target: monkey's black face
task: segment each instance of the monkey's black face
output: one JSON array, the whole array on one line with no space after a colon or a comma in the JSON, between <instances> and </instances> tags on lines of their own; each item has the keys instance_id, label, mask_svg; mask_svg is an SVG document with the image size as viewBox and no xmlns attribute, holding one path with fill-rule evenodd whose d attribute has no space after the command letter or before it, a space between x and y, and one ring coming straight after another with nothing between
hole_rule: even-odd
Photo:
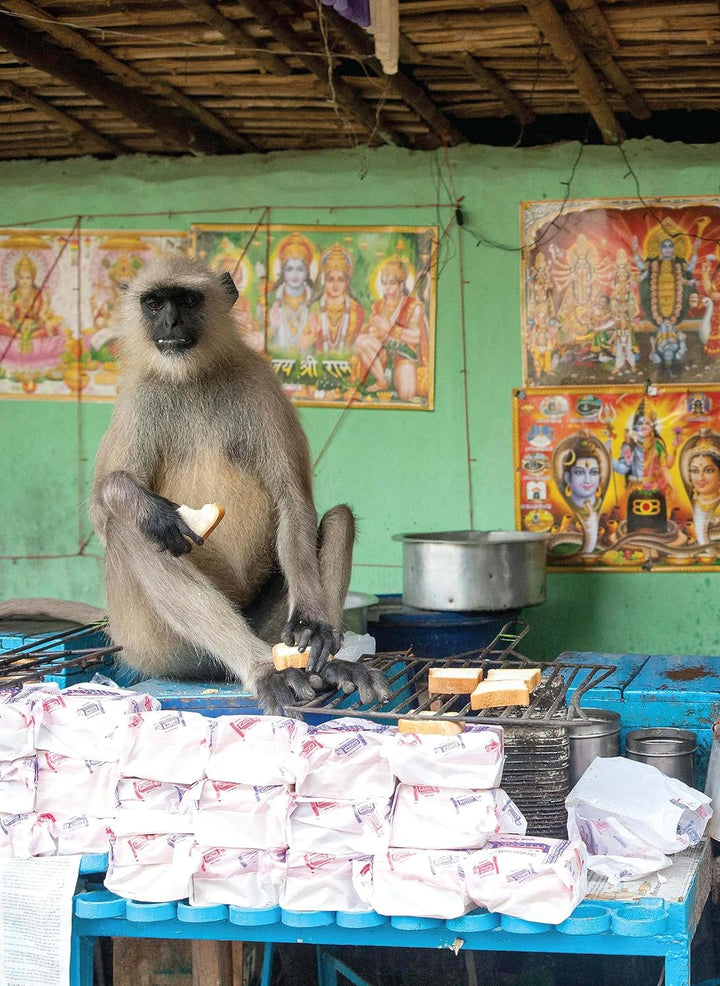
<instances>
[{"instance_id":1,"label":"monkey's black face","mask_svg":"<svg viewBox=\"0 0 720 986\"><path fill-rule=\"evenodd\" d=\"M159 351L165 355L182 357L196 346L200 338L204 312L204 296L199 290L177 287L157 287L141 296L141 305L151 339Z\"/></svg>"}]
</instances>

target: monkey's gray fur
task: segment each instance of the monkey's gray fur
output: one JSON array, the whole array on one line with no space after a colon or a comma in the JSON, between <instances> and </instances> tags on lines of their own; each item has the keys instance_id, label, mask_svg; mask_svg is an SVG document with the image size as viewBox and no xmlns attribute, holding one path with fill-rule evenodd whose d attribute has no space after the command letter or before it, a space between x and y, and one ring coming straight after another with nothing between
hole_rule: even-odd
<instances>
[{"instance_id":1,"label":"monkey's gray fur","mask_svg":"<svg viewBox=\"0 0 720 986\"><path fill-rule=\"evenodd\" d=\"M340 647L342 607L350 580L354 525L351 509L341 504L325 514L319 528L313 500L309 447L295 411L267 362L243 343L230 310L237 294L228 275L218 276L202 264L178 254L154 259L140 272L125 291L119 316L122 373L113 417L98 452L90 516L106 550L105 585L111 635L129 664L149 676L202 677L219 674L238 679L259 697L266 711L279 712L285 704L314 695L308 674L300 671L274 672L270 646L281 639L311 650L310 670L343 687L359 686L364 702L387 695L383 676L339 661L325 666L327 655ZM197 507L211 501L225 506L225 517L205 544L187 529L173 508L181 502ZM168 316L157 331L153 313L167 296L172 313L180 309L180 327ZM196 344L181 340L184 298L188 300L187 322L198 335ZM203 302L190 307L191 293L196 292ZM202 545L191 548L187 536Z\"/></svg>"}]
</instances>

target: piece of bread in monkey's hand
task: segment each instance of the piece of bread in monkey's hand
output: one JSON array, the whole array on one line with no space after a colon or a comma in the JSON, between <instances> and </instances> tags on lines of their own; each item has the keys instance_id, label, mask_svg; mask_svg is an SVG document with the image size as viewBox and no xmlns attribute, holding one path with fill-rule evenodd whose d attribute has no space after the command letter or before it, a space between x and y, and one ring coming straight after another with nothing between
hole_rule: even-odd
<instances>
[{"instance_id":1,"label":"piece of bread in monkey's hand","mask_svg":"<svg viewBox=\"0 0 720 986\"><path fill-rule=\"evenodd\" d=\"M192 508L184 504L178 506L177 511L182 519L196 534L204 539L208 537L224 517L225 508L215 503L209 503L198 509Z\"/></svg>"},{"instance_id":2,"label":"piece of bread in monkey's hand","mask_svg":"<svg viewBox=\"0 0 720 986\"><path fill-rule=\"evenodd\" d=\"M306 668L311 652L310 646L301 652L298 647L289 645L279 642L273 646L272 651L273 662L276 670L283 670L287 668L298 668L302 669ZM328 660L332 660L335 655L330 655Z\"/></svg>"},{"instance_id":3,"label":"piece of bread in monkey's hand","mask_svg":"<svg viewBox=\"0 0 720 986\"><path fill-rule=\"evenodd\" d=\"M430 712L419 712L416 717L398 719L397 725L398 732L402 733L456 735L464 731L465 726L462 721L452 721L445 719L430 718Z\"/></svg>"}]
</instances>

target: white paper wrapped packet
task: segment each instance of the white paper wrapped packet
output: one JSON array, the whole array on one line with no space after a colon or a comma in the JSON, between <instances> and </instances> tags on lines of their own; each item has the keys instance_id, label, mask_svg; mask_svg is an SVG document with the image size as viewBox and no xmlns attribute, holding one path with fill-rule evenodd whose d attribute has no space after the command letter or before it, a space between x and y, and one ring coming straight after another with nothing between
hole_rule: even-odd
<instances>
[{"instance_id":1,"label":"white paper wrapped packet","mask_svg":"<svg viewBox=\"0 0 720 986\"><path fill-rule=\"evenodd\" d=\"M372 907L360 897L355 886L353 874L355 866L369 864L369 857L338 857L330 854L287 851L285 880L280 893L280 905L286 909L302 911L368 911Z\"/></svg>"},{"instance_id":2,"label":"white paper wrapped packet","mask_svg":"<svg viewBox=\"0 0 720 986\"><path fill-rule=\"evenodd\" d=\"M27 858L35 856L54 855L56 851L55 842L45 819L34 813L0 814L0 843L6 847L8 842L12 848L12 855L16 858Z\"/></svg>"},{"instance_id":3,"label":"white paper wrapped packet","mask_svg":"<svg viewBox=\"0 0 720 986\"><path fill-rule=\"evenodd\" d=\"M190 828L199 844L209 846L222 846L245 849L254 848L270 849L288 847L287 828L293 796L287 786L275 785L264 787L237 784L206 779L193 786L182 799L182 814L189 814Z\"/></svg>"},{"instance_id":4,"label":"white paper wrapped packet","mask_svg":"<svg viewBox=\"0 0 720 986\"><path fill-rule=\"evenodd\" d=\"M466 890L464 868L470 853L462 851L448 851L417 849L390 849L387 853L375 855L367 864L355 866L354 880L358 896L379 913L391 916L429 917L447 919L458 917L470 910L473 905Z\"/></svg>"},{"instance_id":5,"label":"white paper wrapped packet","mask_svg":"<svg viewBox=\"0 0 720 986\"><path fill-rule=\"evenodd\" d=\"M166 710L145 712L132 716L129 720L130 745L123 769L124 775L182 784L193 784L203 777L209 754L209 719L199 713Z\"/></svg>"},{"instance_id":6,"label":"white paper wrapped packet","mask_svg":"<svg viewBox=\"0 0 720 986\"><path fill-rule=\"evenodd\" d=\"M0 810L9 813L22 813L33 812L35 805L37 766L36 756L32 755L7 761L0 761Z\"/></svg>"},{"instance_id":7,"label":"white paper wrapped packet","mask_svg":"<svg viewBox=\"0 0 720 986\"><path fill-rule=\"evenodd\" d=\"M621 757L609 758L595 758L566 798L568 813L568 831L571 838L581 838L592 855L657 856L657 850L664 854L676 852L696 844L702 836L712 811L709 798L678 780L664 774L655 767Z\"/></svg>"},{"instance_id":8,"label":"white paper wrapped packet","mask_svg":"<svg viewBox=\"0 0 720 986\"><path fill-rule=\"evenodd\" d=\"M391 799L359 801L339 800L320 800L296 797L289 824L289 844L291 849L339 856L368 855L387 850L389 843L391 808Z\"/></svg>"},{"instance_id":9,"label":"white paper wrapped packet","mask_svg":"<svg viewBox=\"0 0 720 986\"><path fill-rule=\"evenodd\" d=\"M116 808L111 824L115 836L147 833L160 834L170 834L183 831L185 825L190 832L189 816L180 814L181 801L191 786L139 778L121 777L116 787Z\"/></svg>"},{"instance_id":10,"label":"white paper wrapped packet","mask_svg":"<svg viewBox=\"0 0 720 986\"><path fill-rule=\"evenodd\" d=\"M226 904L244 908L265 908L277 905L285 873L285 851L280 851L198 846L199 864L191 879L190 903L194 905Z\"/></svg>"},{"instance_id":11,"label":"white paper wrapped packet","mask_svg":"<svg viewBox=\"0 0 720 986\"><path fill-rule=\"evenodd\" d=\"M100 818L113 816L115 805L115 791L120 775L120 764L114 761L108 762L84 760L39 750L37 757L38 773L35 806L39 813L48 812L68 815L85 814Z\"/></svg>"},{"instance_id":12,"label":"white paper wrapped packet","mask_svg":"<svg viewBox=\"0 0 720 986\"><path fill-rule=\"evenodd\" d=\"M584 845L580 840L566 841L538 837L505 835L490 837L484 848L472 854L466 865L466 884L468 892L475 905L525 920L555 924L564 921L585 896L587 889L587 870Z\"/></svg>"},{"instance_id":13,"label":"white paper wrapped packet","mask_svg":"<svg viewBox=\"0 0 720 986\"><path fill-rule=\"evenodd\" d=\"M210 720L210 751L205 770L208 777L217 780L253 785L292 784L296 780L291 765L291 750L304 739L309 729L305 723L290 718L273 716L247 715L243 716L220 716Z\"/></svg>"},{"instance_id":14,"label":"white paper wrapped packet","mask_svg":"<svg viewBox=\"0 0 720 986\"><path fill-rule=\"evenodd\" d=\"M296 778L296 790L299 795L330 799L365 799L391 797L395 782L387 757L394 730L390 727L376 724L362 719L342 718L319 726L312 727L306 737L293 747L292 763Z\"/></svg>"},{"instance_id":15,"label":"white paper wrapped packet","mask_svg":"<svg viewBox=\"0 0 720 986\"><path fill-rule=\"evenodd\" d=\"M7 761L34 756L36 747L37 720L33 704L23 703L0 704L0 761Z\"/></svg>"},{"instance_id":16,"label":"white paper wrapped packet","mask_svg":"<svg viewBox=\"0 0 720 986\"><path fill-rule=\"evenodd\" d=\"M38 749L80 759L85 758L90 750L99 761L118 761L124 758L129 745L128 723L130 704L94 690L88 692L80 691L72 693L68 690L47 696L35 708L35 713L38 718L36 745Z\"/></svg>"},{"instance_id":17,"label":"white paper wrapped packet","mask_svg":"<svg viewBox=\"0 0 720 986\"><path fill-rule=\"evenodd\" d=\"M402 783L474 789L491 789L500 785L504 756L503 731L501 726L469 726L461 733L455 735L396 733L388 747L388 757L392 771Z\"/></svg>"},{"instance_id":18,"label":"white paper wrapped packet","mask_svg":"<svg viewBox=\"0 0 720 986\"><path fill-rule=\"evenodd\" d=\"M390 840L390 846L397 848L451 849L473 849L482 847L491 835L502 832L524 834L527 828L526 819L503 790L471 790L400 784L395 793Z\"/></svg>"},{"instance_id":19,"label":"white paper wrapped packet","mask_svg":"<svg viewBox=\"0 0 720 986\"><path fill-rule=\"evenodd\" d=\"M67 816L44 813L38 817L39 821L44 822L53 838L56 846L57 855L71 855L87 853L97 854L108 853L110 844L109 829L110 819L100 819L85 815Z\"/></svg>"},{"instance_id":20,"label":"white paper wrapped packet","mask_svg":"<svg viewBox=\"0 0 720 986\"><path fill-rule=\"evenodd\" d=\"M117 839L111 843L110 862L104 883L106 888L120 896L144 902L162 902L180 900L189 897L191 876L197 866L198 856L192 835L177 834L173 835L143 835Z\"/></svg>"}]
</instances>

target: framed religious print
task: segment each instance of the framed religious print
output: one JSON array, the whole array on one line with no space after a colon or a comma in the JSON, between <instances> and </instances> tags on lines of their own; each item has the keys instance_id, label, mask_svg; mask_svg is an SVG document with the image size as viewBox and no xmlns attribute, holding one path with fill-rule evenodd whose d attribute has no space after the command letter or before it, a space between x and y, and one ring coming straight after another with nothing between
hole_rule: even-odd
<instances>
[{"instance_id":1,"label":"framed religious print","mask_svg":"<svg viewBox=\"0 0 720 986\"><path fill-rule=\"evenodd\" d=\"M214 268L231 272L240 294L236 307L239 333L246 343L267 357L291 400L299 404L426 409L433 408L437 229L433 227L284 226L259 224L232 226L192 226L192 251Z\"/></svg>"},{"instance_id":2,"label":"framed religious print","mask_svg":"<svg viewBox=\"0 0 720 986\"><path fill-rule=\"evenodd\" d=\"M571 200L564 202L527 202L522 204L522 327L524 378L528 386L640 385L647 381L655 383L720 383L720 197L656 199L642 203L635 199Z\"/></svg>"},{"instance_id":3,"label":"framed religious print","mask_svg":"<svg viewBox=\"0 0 720 986\"><path fill-rule=\"evenodd\" d=\"M118 343L111 318L119 297L120 285L130 280L154 253L166 250L184 250L188 235L181 232L79 230L75 228L65 232L15 228L0 231L0 398L112 400L116 396Z\"/></svg>"},{"instance_id":4,"label":"framed religious print","mask_svg":"<svg viewBox=\"0 0 720 986\"><path fill-rule=\"evenodd\" d=\"M516 390L513 401L514 429L516 520L519 529L548 533L548 564L551 570L720 571L720 387L700 386L693 388L670 386L660 392L658 388L608 388L578 392L548 388Z\"/></svg>"}]
</instances>

